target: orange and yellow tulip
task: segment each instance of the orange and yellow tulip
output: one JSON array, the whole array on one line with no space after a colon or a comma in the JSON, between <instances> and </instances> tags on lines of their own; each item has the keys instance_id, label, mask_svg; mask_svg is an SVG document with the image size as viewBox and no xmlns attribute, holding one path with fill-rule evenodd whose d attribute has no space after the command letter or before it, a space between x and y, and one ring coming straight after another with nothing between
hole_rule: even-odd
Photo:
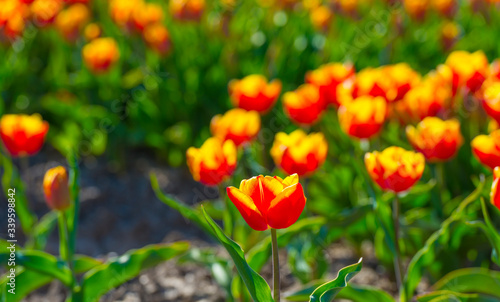
<instances>
[{"instance_id":1,"label":"orange and yellow tulip","mask_svg":"<svg viewBox=\"0 0 500 302\"><path fill-rule=\"evenodd\" d=\"M494 176L492 187L490 193L490 202L496 207L500 210L500 191L498 190L500 179L500 167L495 167L493 172Z\"/></svg>"},{"instance_id":2,"label":"orange and yellow tulip","mask_svg":"<svg viewBox=\"0 0 500 302\"><path fill-rule=\"evenodd\" d=\"M228 85L228 89L231 101L235 106L249 111L254 110L260 113L266 113L273 107L281 91L281 81L277 80L274 80L268 83L267 79L261 75L250 75L240 80L231 80Z\"/></svg>"},{"instance_id":3,"label":"orange and yellow tulip","mask_svg":"<svg viewBox=\"0 0 500 302\"><path fill-rule=\"evenodd\" d=\"M498 122L500 122L500 81L496 80L492 81L487 80L484 84L482 89L478 92L478 96L481 100L484 108L488 115L494 119Z\"/></svg>"},{"instance_id":4,"label":"orange and yellow tulip","mask_svg":"<svg viewBox=\"0 0 500 302\"><path fill-rule=\"evenodd\" d=\"M24 29L25 25L25 21L29 14L29 7L24 3L18 0L4 0L0 6L0 34L2 34L8 38L13 38L17 37L21 35Z\"/></svg>"},{"instance_id":5,"label":"orange and yellow tulip","mask_svg":"<svg viewBox=\"0 0 500 302\"><path fill-rule=\"evenodd\" d=\"M371 178L384 190L395 192L397 193L405 191L411 188L421 177L425 167L425 157L420 153L406 150L396 146L391 146L380 152L367 153L365 156L365 166Z\"/></svg>"},{"instance_id":6,"label":"orange and yellow tulip","mask_svg":"<svg viewBox=\"0 0 500 302\"><path fill-rule=\"evenodd\" d=\"M58 211L63 211L69 208L71 204L70 201L70 196L68 180L68 175L66 170L63 166L59 166L54 168L49 169L45 174L43 181L43 187L46 201L48 206L52 209Z\"/></svg>"},{"instance_id":7,"label":"orange and yellow tulip","mask_svg":"<svg viewBox=\"0 0 500 302\"><path fill-rule=\"evenodd\" d=\"M391 84L390 93L385 96L389 97L388 101L395 102L403 99L406 94L410 89L414 87L420 82L421 78L419 74L414 70L406 63L399 63L397 64L384 66L383 69L384 73L389 77L392 83Z\"/></svg>"},{"instance_id":8,"label":"orange and yellow tulip","mask_svg":"<svg viewBox=\"0 0 500 302\"><path fill-rule=\"evenodd\" d=\"M472 150L477 159L484 165L492 169L500 165L500 130L496 130L487 135L480 135L474 138L471 143Z\"/></svg>"},{"instance_id":9,"label":"orange and yellow tulip","mask_svg":"<svg viewBox=\"0 0 500 302\"><path fill-rule=\"evenodd\" d=\"M61 34L66 40L71 41L75 41L78 37L79 31L90 18L90 12L87 6L80 3L78 3L70 6L66 9L62 11L57 15L55 23L56 27Z\"/></svg>"},{"instance_id":10,"label":"orange and yellow tulip","mask_svg":"<svg viewBox=\"0 0 500 302\"><path fill-rule=\"evenodd\" d=\"M392 78L388 76L383 67L379 68L366 68L357 73L354 81L352 93L353 98L357 98L361 96L370 96L375 97L379 96L384 98L388 102L392 101L397 97L397 92L394 88Z\"/></svg>"},{"instance_id":11,"label":"orange and yellow tulip","mask_svg":"<svg viewBox=\"0 0 500 302\"><path fill-rule=\"evenodd\" d=\"M276 134L273 145L270 152L275 164L288 174L308 175L314 172L317 168L323 164L327 156L328 146L326 139L322 133L312 133L308 135L301 129L298 129L289 134L281 132Z\"/></svg>"},{"instance_id":12,"label":"orange and yellow tulip","mask_svg":"<svg viewBox=\"0 0 500 302\"><path fill-rule=\"evenodd\" d=\"M327 30L329 25L330 24L333 17L333 13L330 8L326 5L322 5L311 9L310 13L310 19L313 26L318 30Z\"/></svg>"},{"instance_id":13,"label":"orange and yellow tulip","mask_svg":"<svg viewBox=\"0 0 500 302\"><path fill-rule=\"evenodd\" d=\"M127 1L119 0L109 0L109 9L111 17L116 24L121 27L127 29L132 29L133 25L132 17L135 10L139 7L143 5L143 0L125 0Z\"/></svg>"},{"instance_id":14,"label":"orange and yellow tulip","mask_svg":"<svg viewBox=\"0 0 500 302\"><path fill-rule=\"evenodd\" d=\"M316 123L326 108L327 104L323 97L321 96L319 88L310 84L304 84L292 92L288 92L283 95L283 104L285 112L290 118L290 119L299 124L308 125Z\"/></svg>"},{"instance_id":15,"label":"orange and yellow tulip","mask_svg":"<svg viewBox=\"0 0 500 302\"><path fill-rule=\"evenodd\" d=\"M457 91L458 88L465 87L469 92L473 93L480 89L481 86L488 75L489 69L489 64L486 55L481 51L477 51L473 53L470 53L466 51L453 51L448 57L445 63L451 70L453 74L453 90Z\"/></svg>"},{"instance_id":16,"label":"orange and yellow tulip","mask_svg":"<svg viewBox=\"0 0 500 302\"><path fill-rule=\"evenodd\" d=\"M307 72L305 78L305 82L319 87L320 94L327 102L336 106L336 107L340 106L339 85L340 85L349 80L353 80L355 72L354 66L352 64L332 63L324 65L315 70Z\"/></svg>"},{"instance_id":17,"label":"orange and yellow tulip","mask_svg":"<svg viewBox=\"0 0 500 302\"><path fill-rule=\"evenodd\" d=\"M87 41L90 41L95 39L101 36L101 33L102 31L99 25L95 23L91 23L87 25L84 30L84 36Z\"/></svg>"},{"instance_id":18,"label":"orange and yellow tulip","mask_svg":"<svg viewBox=\"0 0 500 302\"><path fill-rule=\"evenodd\" d=\"M457 6L457 1L455 0L432 0L431 3L434 10L435 10L442 15L446 17L452 17L454 14L456 10Z\"/></svg>"},{"instance_id":19,"label":"orange and yellow tulip","mask_svg":"<svg viewBox=\"0 0 500 302\"><path fill-rule=\"evenodd\" d=\"M174 18L185 21L199 21L202 15L205 8L205 0L171 0L169 3L169 9Z\"/></svg>"},{"instance_id":20,"label":"orange and yellow tulip","mask_svg":"<svg viewBox=\"0 0 500 302\"><path fill-rule=\"evenodd\" d=\"M227 192L228 196L251 228L258 231L264 231L270 228L275 229L283 229L292 225L297 221L305 206L306 202L302 186L299 182L299 176L295 174L282 179L276 176L275 177L259 175L242 181L239 188L233 187L228 187Z\"/></svg>"},{"instance_id":21,"label":"orange and yellow tulip","mask_svg":"<svg viewBox=\"0 0 500 302\"><path fill-rule=\"evenodd\" d=\"M255 111L249 111L239 108L228 110L224 115L217 115L212 118L210 128L212 135L221 139L222 140L231 140L238 146L250 141L255 138L260 130L261 124L260 115Z\"/></svg>"},{"instance_id":22,"label":"orange and yellow tulip","mask_svg":"<svg viewBox=\"0 0 500 302\"><path fill-rule=\"evenodd\" d=\"M425 16L427 9L429 5L429 0L404 0L404 6L405 10L410 17L417 20L422 20Z\"/></svg>"},{"instance_id":23,"label":"orange and yellow tulip","mask_svg":"<svg viewBox=\"0 0 500 302\"><path fill-rule=\"evenodd\" d=\"M112 38L98 38L91 41L86 45L82 48L82 54L84 61L86 65L92 72L97 73L102 73L106 72L110 69L113 64L117 62L120 56L119 50L116 41Z\"/></svg>"},{"instance_id":24,"label":"orange and yellow tulip","mask_svg":"<svg viewBox=\"0 0 500 302\"><path fill-rule=\"evenodd\" d=\"M490 77L497 80L500 80L500 59L497 59L493 61L490 66Z\"/></svg>"},{"instance_id":25,"label":"orange and yellow tulip","mask_svg":"<svg viewBox=\"0 0 500 302\"><path fill-rule=\"evenodd\" d=\"M44 26L53 22L58 14L63 8L64 2L61 0L35 0L30 7L32 16L35 23L40 26Z\"/></svg>"},{"instance_id":26,"label":"orange and yellow tulip","mask_svg":"<svg viewBox=\"0 0 500 302\"><path fill-rule=\"evenodd\" d=\"M211 137L204 142L201 148L190 147L187 151L186 156L187 160L187 164L194 180L202 183L206 185L217 185L232 175L236 166L237 156L237 150L235 145L231 140L223 141L215 137Z\"/></svg>"},{"instance_id":27,"label":"orange and yellow tulip","mask_svg":"<svg viewBox=\"0 0 500 302\"><path fill-rule=\"evenodd\" d=\"M457 23L456 23L452 21L448 21L442 26L441 31L441 41L444 49L447 50L451 48L455 43L460 33L460 28Z\"/></svg>"},{"instance_id":28,"label":"orange and yellow tulip","mask_svg":"<svg viewBox=\"0 0 500 302\"><path fill-rule=\"evenodd\" d=\"M345 103L339 107L338 114L339 122L341 127L344 132L353 137L364 139L370 138L380 131L385 121L387 114L387 102L381 97L362 96L351 101Z\"/></svg>"},{"instance_id":29,"label":"orange and yellow tulip","mask_svg":"<svg viewBox=\"0 0 500 302\"><path fill-rule=\"evenodd\" d=\"M36 154L42 147L47 133L49 129L49 124L45 121L43 121L41 116L37 114L31 115L24 115L6 114L1 117L0 122L0 136L7 151L14 157L25 156L30 156Z\"/></svg>"},{"instance_id":30,"label":"orange and yellow tulip","mask_svg":"<svg viewBox=\"0 0 500 302\"><path fill-rule=\"evenodd\" d=\"M157 53L161 55L165 55L170 51L171 47L171 43L170 34L166 27L160 23L156 23L147 26L143 31L143 36L145 41L149 47Z\"/></svg>"},{"instance_id":31,"label":"orange and yellow tulip","mask_svg":"<svg viewBox=\"0 0 500 302\"><path fill-rule=\"evenodd\" d=\"M141 32L149 25L157 24L162 22L164 16L162 7L158 4L154 3L142 3L139 8L136 8L132 13L132 21L136 30Z\"/></svg>"},{"instance_id":32,"label":"orange and yellow tulip","mask_svg":"<svg viewBox=\"0 0 500 302\"><path fill-rule=\"evenodd\" d=\"M406 133L409 141L415 150L421 152L429 162L440 162L448 160L456 154L463 142L463 138L460 131L460 125L459 121L455 119L444 121L436 117L427 117L418 124L417 127L409 126L406 129Z\"/></svg>"}]
</instances>

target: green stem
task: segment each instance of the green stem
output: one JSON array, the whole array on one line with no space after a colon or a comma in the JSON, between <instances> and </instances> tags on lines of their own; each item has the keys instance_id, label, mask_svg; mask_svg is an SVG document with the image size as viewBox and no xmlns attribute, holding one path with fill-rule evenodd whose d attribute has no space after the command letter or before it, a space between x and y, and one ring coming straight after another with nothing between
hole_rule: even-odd
<instances>
[{"instance_id":1,"label":"green stem","mask_svg":"<svg viewBox=\"0 0 500 302\"><path fill-rule=\"evenodd\" d=\"M400 211L399 206L400 202L397 194L396 193L393 203L393 219L395 235L395 239L394 244L395 248L394 263L394 268L395 272L398 291L400 291L402 283L402 268L400 255L399 236L399 225Z\"/></svg>"},{"instance_id":2,"label":"green stem","mask_svg":"<svg viewBox=\"0 0 500 302\"><path fill-rule=\"evenodd\" d=\"M278 245L277 238L276 229L271 229L272 243L273 266L273 278L274 282L273 287L273 293L274 301L276 302L280 302L280 279L279 264Z\"/></svg>"},{"instance_id":3,"label":"green stem","mask_svg":"<svg viewBox=\"0 0 500 302\"><path fill-rule=\"evenodd\" d=\"M71 286L70 284L71 296L74 296L76 277L73 265L74 260L73 257L73 253L70 247L69 234L67 219L65 214L62 210L59 214L59 223L60 243L61 257L66 261L71 273L72 277Z\"/></svg>"},{"instance_id":4,"label":"green stem","mask_svg":"<svg viewBox=\"0 0 500 302\"><path fill-rule=\"evenodd\" d=\"M435 193L431 200L434 210L436 213L439 219L441 219L444 217L442 209L442 205L443 199L442 201L443 181L443 167L441 163L437 163L430 166L432 167L433 177L435 178L436 182L436 187L434 190Z\"/></svg>"}]
</instances>

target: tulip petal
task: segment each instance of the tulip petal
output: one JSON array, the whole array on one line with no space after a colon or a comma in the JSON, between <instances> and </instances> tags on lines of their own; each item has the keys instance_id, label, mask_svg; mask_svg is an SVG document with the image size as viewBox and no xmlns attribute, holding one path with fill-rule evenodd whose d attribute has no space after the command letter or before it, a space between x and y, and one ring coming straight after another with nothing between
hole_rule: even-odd
<instances>
[{"instance_id":1,"label":"tulip petal","mask_svg":"<svg viewBox=\"0 0 500 302\"><path fill-rule=\"evenodd\" d=\"M270 208L267 213L267 222L270 227L276 229L282 229L290 226L297 221L305 206L306 200L301 183L296 183L286 188L271 202Z\"/></svg>"},{"instance_id":2,"label":"tulip petal","mask_svg":"<svg viewBox=\"0 0 500 302\"><path fill-rule=\"evenodd\" d=\"M237 208L240 213L249 226L253 229L259 231L263 231L269 229L266 221L250 197L244 193L240 190L234 187L228 187L227 192L228 196L233 203Z\"/></svg>"}]
</instances>

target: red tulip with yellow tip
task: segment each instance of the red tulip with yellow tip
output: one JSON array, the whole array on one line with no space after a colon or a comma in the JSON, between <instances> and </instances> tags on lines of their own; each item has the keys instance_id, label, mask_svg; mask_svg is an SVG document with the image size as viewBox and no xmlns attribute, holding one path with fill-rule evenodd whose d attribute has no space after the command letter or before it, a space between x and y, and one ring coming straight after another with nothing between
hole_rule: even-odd
<instances>
[{"instance_id":1,"label":"red tulip with yellow tip","mask_svg":"<svg viewBox=\"0 0 500 302\"><path fill-rule=\"evenodd\" d=\"M494 176L494 177L490 194L490 202L496 207L500 210L500 192L499 188L500 176L500 167L495 167L493 172Z\"/></svg>"},{"instance_id":2,"label":"red tulip with yellow tip","mask_svg":"<svg viewBox=\"0 0 500 302\"><path fill-rule=\"evenodd\" d=\"M268 82L264 76L255 74L247 76L240 80L233 80L229 82L228 87L230 98L234 106L244 109L248 111L254 110L260 113L266 113L273 107L281 91L281 81L275 80Z\"/></svg>"},{"instance_id":3,"label":"red tulip with yellow tip","mask_svg":"<svg viewBox=\"0 0 500 302\"><path fill-rule=\"evenodd\" d=\"M81 3L77 3L70 6L66 9L62 11L57 15L55 23L56 27L61 34L66 40L71 41L75 41L78 37L80 29L83 28L84 24L89 20L90 16L90 12L87 6Z\"/></svg>"},{"instance_id":4,"label":"red tulip with yellow tip","mask_svg":"<svg viewBox=\"0 0 500 302\"><path fill-rule=\"evenodd\" d=\"M487 114L498 122L500 122L500 81L496 80L492 81L487 80L484 84L482 88L478 93L478 98L482 101L483 107L487 113Z\"/></svg>"},{"instance_id":5,"label":"red tulip with yellow tip","mask_svg":"<svg viewBox=\"0 0 500 302\"><path fill-rule=\"evenodd\" d=\"M143 37L146 43L152 50L161 55L167 54L170 50L172 46L171 43L170 34L168 30L164 25L159 23L155 23L147 26L143 31Z\"/></svg>"},{"instance_id":6,"label":"red tulip with yellow tip","mask_svg":"<svg viewBox=\"0 0 500 302\"><path fill-rule=\"evenodd\" d=\"M18 0L4 0L0 6L0 34L8 38L12 39L17 37L21 35L25 27L25 21L29 14L29 7L24 3Z\"/></svg>"},{"instance_id":7,"label":"red tulip with yellow tip","mask_svg":"<svg viewBox=\"0 0 500 302\"><path fill-rule=\"evenodd\" d=\"M405 191L411 188L422 176L425 166L425 157L420 153L406 150L396 146L391 146L381 152L375 151L372 153L367 153L365 156L365 166L370 176L383 190L390 191L397 193Z\"/></svg>"},{"instance_id":8,"label":"red tulip with yellow tip","mask_svg":"<svg viewBox=\"0 0 500 302\"><path fill-rule=\"evenodd\" d=\"M174 18L184 21L199 21L202 15L205 8L205 0L170 0L169 5L169 9Z\"/></svg>"},{"instance_id":9,"label":"red tulip with yellow tip","mask_svg":"<svg viewBox=\"0 0 500 302\"><path fill-rule=\"evenodd\" d=\"M433 9L440 13L442 15L446 17L452 17L454 14L458 5L457 0L433 0L431 2Z\"/></svg>"},{"instance_id":10,"label":"red tulip with yellow tip","mask_svg":"<svg viewBox=\"0 0 500 302\"><path fill-rule=\"evenodd\" d=\"M87 41L90 41L95 39L101 36L101 33L102 31L100 27L97 23L91 23L87 25L84 30L84 36Z\"/></svg>"},{"instance_id":11,"label":"red tulip with yellow tip","mask_svg":"<svg viewBox=\"0 0 500 302\"><path fill-rule=\"evenodd\" d=\"M496 130L488 135L480 135L474 138L471 143L473 153L476 157L483 165L487 166L492 169L500 165L500 130Z\"/></svg>"},{"instance_id":12,"label":"red tulip with yellow tip","mask_svg":"<svg viewBox=\"0 0 500 302\"><path fill-rule=\"evenodd\" d=\"M429 6L429 0L404 0L404 7L406 12L407 12L410 17L416 20L422 20L425 16L427 9Z\"/></svg>"},{"instance_id":13,"label":"red tulip with yellow tip","mask_svg":"<svg viewBox=\"0 0 500 302\"><path fill-rule=\"evenodd\" d=\"M392 94L389 96L393 96L387 101L394 102L403 99L406 94L409 90L417 85L421 80L421 76L406 63L399 63L397 64L384 66L383 70L390 79L392 88L391 87Z\"/></svg>"},{"instance_id":14,"label":"red tulip with yellow tip","mask_svg":"<svg viewBox=\"0 0 500 302\"><path fill-rule=\"evenodd\" d=\"M299 182L299 176L295 174L282 179L276 176L274 177L260 175L241 181L239 188L233 187L228 187L227 192L228 196L250 227L255 230L260 231L264 231L270 228L275 229L281 229L288 228L296 222L304 209L306 202L306 198L302 186Z\"/></svg>"},{"instance_id":15,"label":"red tulip with yellow tip","mask_svg":"<svg viewBox=\"0 0 500 302\"><path fill-rule=\"evenodd\" d=\"M154 3L142 3L139 8L134 9L131 16L133 24L137 31L141 32L149 25L161 23L164 17L163 12L161 5Z\"/></svg>"},{"instance_id":16,"label":"red tulip with yellow tip","mask_svg":"<svg viewBox=\"0 0 500 302\"><path fill-rule=\"evenodd\" d=\"M444 121L436 117L427 117L416 126L418 127L408 126L406 129L406 133L409 141L416 151L421 152L429 162L442 162L450 159L456 154L463 142L463 138L460 131L460 125L459 121L455 119Z\"/></svg>"},{"instance_id":17,"label":"red tulip with yellow tip","mask_svg":"<svg viewBox=\"0 0 500 302\"><path fill-rule=\"evenodd\" d=\"M487 77L489 72L489 64L486 55L481 51L477 51L473 53L470 53L466 51L453 51L448 57L445 63L451 70L453 74L453 87L455 92L458 88L465 87L469 92L473 93L479 90L484 81Z\"/></svg>"},{"instance_id":18,"label":"red tulip with yellow tip","mask_svg":"<svg viewBox=\"0 0 500 302\"><path fill-rule=\"evenodd\" d=\"M64 3L62 0L35 0L30 6L32 18L33 18L35 23L39 26L44 26L49 24L53 22L58 14L63 9Z\"/></svg>"},{"instance_id":19,"label":"red tulip with yellow tip","mask_svg":"<svg viewBox=\"0 0 500 302\"><path fill-rule=\"evenodd\" d=\"M493 61L490 66L490 76L494 79L500 80L500 59L497 59Z\"/></svg>"},{"instance_id":20,"label":"red tulip with yellow tip","mask_svg":"<svg viewBox=\"0 0 500 302\"><path fill-rule=\"evenodd\" d=\"M237 156L237 150L235 145L231 140L223 141L217 138L213 137L206 140L200 148L189 147L186 154L187 159L187 163L194 180L202 183L206 185L217 185L232 175L236 166Z\"/></svg>"},{"instance_id":21,"label":"red tulip with yellow tip","mask_svg":"<svg viewBox=\"0 0 500 302\"><path fill-rule=\"evenodd\" d=\"M127 1L119 0L109 0L109 9L111 17L116 24L121 27L129 30L133 28L133 15L135 10L143 5L143 0L125 0Z\"/></svg>"},{"instance_id":22,"label":"red tulip with yellow tip","mask_svg":"<svg viewBox=\"0 0 500 302\"><path fill-rule=\"evenodd\" d=\"M86 45L82 48L82 54L84 61L86 65L92 72L97 73L105 73L117 62L120 57L120 53L116 41L112 38L98 38L91 41Z\"/></svg>"},{"instance_id":23,"label":"red tulip with yellow tip","mask_svg":"<svg viewBox=\"0 0 500 302\"><path fill-rule=\"evenodd\" d=\"M322 133L312 133L308 135L301 129L298 129L289 134L281 132L276 134L273 145L270 152L275 164L288 174L308 175L314 172L320 166L324 163L327 155L328 147L327 141Z\"/></svg>"},{"instance_id":24,"label":"red tulip with yellow tip","mask_svg":"<svg viewBox=\"0 0 500 302\"><path fill-rule=\"evenodd\" d=\"M370 96L375 97L379 96L384 98L388 102L392 101L397 97L397 92L394 88L392 78L388 76L383 67L379 68L366 68L357 73L354 81L352 93L353 98L357 98L361 96Z\"/></svg>"},{"instance_id":25,"label":"red tulip with yellow tip","mask_svg":"<svg viewBox=\"0 0 500 302\"><path fill-rule=\"evenodd\" d=\"M317 30L321 30L326 31L328 28L330 24L333 17L333 13L330 8L326 5L322 5L311 9L310 13L310 19L312 24Z\"/></svg>"},{"instance_id":26,"label":"red tulip with yellow tip","mask_svg":"<svg viewBox=\"0 0 500 302\"><path fill-rule=\"evenodd\" d=\"M349 135L361 139L367 139L379 133L385 121L387 114L387 102L381 97L362 96L340 106L338 112L339 123L343 131Z\"/></svg>"},{"instance_id":27,"label":"red tulip with yellow tip","mask_svg":"<svg viewBox=\"0 0 500 302\"><path fill-rule=\"evenodd\" d=\"M221 139L222 140L231 140L238 146L250 141L255 138L260 130L261 124L260 115L255 111L249 111L239 108L228 110L224 115L217 115L212 118L210 128L212 135Z\"/></svg>"},{"instance_id":28,"label":"red tulip with yellow tip","mask_svg":"<svg viewBox=\"0 0 500 302\"><path fill-rule=\"evenodd\" d=\"M43 187L46 201L48 206L53 210L59 211L63 211L69 208L71 204L70 201L70 196L68 179L68 175L66 170L63 166L59 166L54 168L49 169L46 173L43 180Z\"/></svg>"},{"instance_id":29,"label":"red tulip with yellow tip","mask_svg":"<svg viewBox=\"0 0 500 302\"><path fill-rule=\"evenodd\" d=\"M30 156L39 152L43 145L47 133L49 129L49 124L45 121L43 121L41 115L35 114L30 116L26 115L6 114L1 117L0 122L0 136L7 151L14 157L25 156Z\"/></svg>"},{"instance_id":30,"label":"red tulip with yellow tip","mask_svg":"<svg viewBox=\"0 0 500 302\"><path fill-rule=\"evenodd\" d=\"M305 125L310 125L316 123L326 108L327 104L323 97L321 96L319 88L311 84L303 84L294 91L285 93L283 96L283 104L285 112L290 118L290 119L298 124Z\"/></svg>"},{"instance_id":31,"label":"red tulip with yellow tip","mask_svg":"<svg viewBox=\"0 0 500 302\"><path fill-rule=\"evenodd\" d=\"M307 72L305 78L305 82L319 87L320 93L321 95L327 102L336 106L340 106L339 86L346 81L353 81L355 70L352 64L332 63L328 64L324 65L315 70Z\"/></svg>"}]
</instances>

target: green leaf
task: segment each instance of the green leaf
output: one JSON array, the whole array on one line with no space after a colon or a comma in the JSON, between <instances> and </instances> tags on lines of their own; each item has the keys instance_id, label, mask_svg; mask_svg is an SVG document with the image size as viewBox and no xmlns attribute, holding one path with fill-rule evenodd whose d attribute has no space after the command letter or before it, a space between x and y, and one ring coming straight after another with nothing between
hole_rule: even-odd
<instances>
[{"instance_id":1,"label":"green leaf","mask_svg":"<svg viewBox=\"0 0 500 302\"><path fill-rule=\"evenodd\" d=\"M57 212L54 211L50 211L41 218L38 222L33 229L33 236L32 240L35 241L30 244L36 249L44 250L49 236L54 228L56 224L57 218ZM29 246L27 244L27 249Z\"/></svg>"},{"instance_id":2,"label":"green leaf","mask_svg":"<svg viewBox=\"0 0 500 302\"><path fill-rule=\"evenodd\" d=\"M481 294L476 294L460 293L447 290L441 290L421 295L417 297L417 301L420 302L454 301L465 302L498 302L498 298L493 297Z\"/></svg>"},{"instance_id":3,"label":"green leaf","mask_svg":"<svg viewBox=\"0 0 500 302\"><path fill-rule=\"evenodd\" d=\"M483 268L466 268L453 271L449 273L436 283L433 287L436 290L445 290L462 293L478 293L493 296L500 300L500 291L498 291L500 284L500 272L490 270Z\"/></svg>"},{"instance_id":4,"label":"green leaf","mask_svg":"<svg viewBox=\"0 0 500 302\"><path fill-rule=\"evenodd\" d=\"M33 291L52 282L54 278L46 274L27 269L19 265L16 269L16 286L15 295L7 294L7 301L17 302L21 300ZM78 274L84 273L97 266L103 263L88 256L75 255L75 272ZM9 281L8 274L4 275L0 281L0 287L4 288Z\"/></svg>"},{"instance_id":5,"label":"green leaf","mask_svg":"<svg viewBox=\"0 0 500 302\"><path fill-rule=\"evenodd\" d=\"M467 206L478 199L483 190L485 183L484 177L482 177L481 181L473 192L463 200L456 210L452 213L450 217L443 222L440 229L433 233L428 239L425 244L415 255L409 263L403 283L401 295L402 302L411 301L414 292L421 279L423 273L423 269L431 264L436 259L438 252L438 248L441 247L442 241L448 241L451 225L458 221L462 220L462 214Z\"/></svg>"},{"instance_id":6,"label":"green leaf","mask_svg":"<svg viewBox=\"0 0 500 302\"><path fill-rule=\"evenodd\" d=\"M337 298L342 299L347 299L354 302L364 302L368 301L373 302L395 302L395 300L387 293L381 290L368 286L364 286L353 284L348 284L342 291L338 293ZM314 289L324 283L323 281L315 281L303 289L294 293L286 298L287 300L292 301L307 301L314 290Z\"/></svg>"},{"instance_id":7,"label":"green leaf","mask_svg":"<svg viewBox=\"0 0 500 302\"><path fill-rule=\"evenodd\" d=\"M139 275L142 270L152 267L160 263L182 254L188 250L189 246L188 242L177 242L170 244L166 244L150 245L140 249L132 250L121 256L105 263L94 268L84 275L82 282L82 288L79 294L79 300L85 302L98 301L101 296L110 290Z\"/></svg>"},{"instance_id":8,"label":"green leaf","mask_svg":"<svg viewBox=\"0 0 500 302\"><path fill-rule=\"evenodd\" d=\"M481 205L483 214L485 221L485 226L483 223L481 228L485 233L493 248L493 251L491 257L493 262L500 266L500 237L499 232L495 228L491 220L486 203L482 197L481 199Z\"/></svg>"},{"instance_id":9,"label":"green leaf","mask_svg":"<svg viewBox=\"0 0 500 302\"><path fill-rule=\"evenodd\" d=\"M240 275L250 294L254 301L265 302L274 301L272 297L270 288L264 279L249 266L245 259L243 251L239 245L224 234L222 230L211 218L205 211L202 206L202 210L206 220L212 229L217 238L229 253L234 262L239 274Z\"/></svg>"},{"instance_id":10,"label":"green leaf","mask_svg":"<svg viewBox=\"0 0 500 302\"><path fill-rule=\"evenodd\" d=\"M166 195L160 190L158 182L156 177L152 172L150 176L151 180L151 184L154 191L157 197L164 203L170 207L176 210L184 217L189 220L193 222L206 232L208 235L214 236L212 229L201 217L203 217L201 211L198 209L194 209L189 207Z\"/></svg>"},{"instance_id":11,"label":"green leaf","mask_svg":"<svg viewBox=\"0 0 500 302\"><path fill-rule=\"evenodd\" d=\"M54 256L42 251L30 250L15 251L16 257L16 265L25 267L28 270L37 272L57 279L67 286L71 285L71 272L64 262ZM0 254L0 263L8 263L9 254L8 250Z\"/></svg>"},{"instance_id":12,"label":"green leaf","mask_svg":"<svg viewBox=\"0 0 500 302\"><path fill-rule=\"evenodd\" d=\"M357 263L343 268L338 272L337 278L333 280L323 284L317 287L311 295L309 301L312 302L331 302L340 291L347 286L347 283L361 270L362 266L362 257Z\"/></svg>"}]
</instances>

